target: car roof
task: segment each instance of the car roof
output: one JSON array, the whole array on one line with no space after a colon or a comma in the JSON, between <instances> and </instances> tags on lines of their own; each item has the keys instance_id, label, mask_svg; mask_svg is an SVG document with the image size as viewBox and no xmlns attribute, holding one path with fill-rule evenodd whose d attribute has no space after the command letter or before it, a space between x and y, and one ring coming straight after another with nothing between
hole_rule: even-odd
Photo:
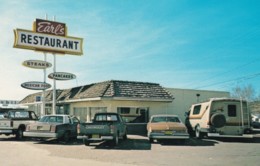
<instances>
[{"instance_id":1,"label":"car roof","mask_svg":"<svg viewBox=\"0 0 260 166\"><path fill-rule=\"evenodd\" d=\"M60 116L65 117L66 116L71 117L75 117L73 115L69 115L61 114L54 114L56 115L52 114L54 115L43 115L46 116Z\"/></svg>"},{"instance_id":2,"label":"car roof","mask_svg":"<svg viewBox=\"0 0 260 166\"><path fill-rule=\"evenodd\" d=\"M112 112L99 112L101 113L96 113L96 115L104 114L109 115L118 115L118 113Z\"/></svg>"}]
</instances>

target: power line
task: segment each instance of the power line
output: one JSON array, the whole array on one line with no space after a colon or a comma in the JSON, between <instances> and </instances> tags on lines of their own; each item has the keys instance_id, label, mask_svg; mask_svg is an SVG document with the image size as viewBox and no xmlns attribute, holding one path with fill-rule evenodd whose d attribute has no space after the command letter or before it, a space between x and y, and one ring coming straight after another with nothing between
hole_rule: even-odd
<instances>
[{"instance_id":1,"label":"power line","mask_svg":"<svg viewBox=\"0 0 260 166\"><path fill-rule=\"evenodd\" d=\"M242 81L254 78L260 76L260 73L258 73L250 75L237 78L230 80L220 82L211 84L208 85L195 88L195 89L199 89L212 86L222 84L226 84L227 83L237 81L235 82L240 81Z\"/></svg>"}]
</instances>

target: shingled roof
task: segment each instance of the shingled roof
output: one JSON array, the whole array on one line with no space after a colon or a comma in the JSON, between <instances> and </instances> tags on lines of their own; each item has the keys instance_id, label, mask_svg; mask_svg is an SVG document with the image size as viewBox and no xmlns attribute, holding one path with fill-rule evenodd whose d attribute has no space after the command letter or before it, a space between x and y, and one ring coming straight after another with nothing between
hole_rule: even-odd
<instances>
[{"instance_id":1,"label":"shingled roof","mask_svg":"<svg viewBox=\"0 0 260 166\"><path fill-rule=\"evenodd\" d=\"M77 100L97 98L110 98L133 99L131 100L138 99L154 100L163 101L172 101L173 99L170 93L166 91L163 87L158 84L154 83L128 81L109 80L111 81L106 81L98 83L95 83L83 86L76 87L69 89L59 90L58 89L56 93L58 102L68 102L73 100ZM36 96L41 96L42 92L31 94L26 97L19 102L22 104L30 103L34 103ZM52 102L52 90L45 91L45 102Z\"/></svg>"}]
</instances>

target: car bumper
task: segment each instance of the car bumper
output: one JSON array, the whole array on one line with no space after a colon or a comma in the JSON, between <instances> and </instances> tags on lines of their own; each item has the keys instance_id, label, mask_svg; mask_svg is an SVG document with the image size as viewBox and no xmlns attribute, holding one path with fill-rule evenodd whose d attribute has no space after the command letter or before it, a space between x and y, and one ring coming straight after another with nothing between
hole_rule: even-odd
<instances>
[{"instance_id":1,"label":"car bumper","mask_svg":"<svg viewBox=\"0 0 260 166\"><path fill-rule=\"evenodd\" d=\"M47 133L33 132L23 132L23 136L27 137L31 137L46 138L57 138L60 136L56 133Z\"/></svg>"},{"instance_id":2,"label":"car bumper","mask_svg":"<svg viewBox=\"0 0 260 166\"><path fill-rule=\"evenodd\" d=\"M8 130L10 129L6 130L0 129L0 134L12 134L13 132L13 130Z\"/></svg>"},{"instance_id":3,"label":"car bumper","mask_svg":"<svg viewBox=\"0 0 260 166\"><path fill-rule=\"evenodd\" d=\"M229 138L252 138L255 136L253 134L249 134L237 135L222 135L218 133L208 133L208 135L207 133L208 137L214 137Z\"/></svg>"},{"instance_id":4,"label":"car bumper","mask_svg":"<svg viewBox=\"0 0 260 166\"><path fill-rule=\"evenodd\" d=\"M156 133L151 133L147 135L149 136L147 137L154 139L189 139L189 134L178 134L168 135Z\"/></svg>"},{"instance_id":5,"label":"car bumper","mask_svg":"<svg viewBox=\"0 0 260 166\"><path fill-rule=\"evenodd\" d=\"M92 137L92 138L88 136L82 135L84 136L80 135L82 136L77 136L77 139L85 139L91 141L100 141L109 140L113 140L113 136L102 136L95 138Z\"/></svg>"}]
</instances>

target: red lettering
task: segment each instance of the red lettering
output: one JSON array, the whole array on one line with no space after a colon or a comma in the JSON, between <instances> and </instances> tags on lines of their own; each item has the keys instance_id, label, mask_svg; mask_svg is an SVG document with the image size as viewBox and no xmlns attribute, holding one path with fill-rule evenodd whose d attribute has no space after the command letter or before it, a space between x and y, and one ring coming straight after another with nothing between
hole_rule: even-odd
<instances>
[{"instance_id":1,"label":"red lettering","mask_svg":"<svg viewBox=\"0 0 260 166\"><path fill-rule=\"evenodd\" d=\"M50 22L40 22L37 24L37 28L36 31L42 33L52 34L56 35L65 36L65 28L63 24L59 24Z\"/></svg>"}]
</instances>

